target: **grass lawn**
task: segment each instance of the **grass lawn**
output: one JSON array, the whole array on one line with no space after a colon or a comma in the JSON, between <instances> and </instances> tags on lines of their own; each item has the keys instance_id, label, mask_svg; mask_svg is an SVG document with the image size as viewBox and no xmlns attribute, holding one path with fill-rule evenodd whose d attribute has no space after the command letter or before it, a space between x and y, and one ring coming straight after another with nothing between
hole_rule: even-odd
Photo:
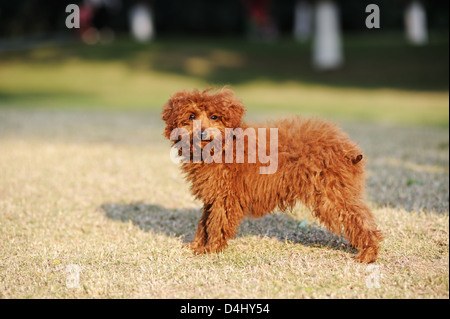
<instances>
[{"instance_id":1,"label":"grass lawn","mask_svg":"<svg viewBox=\"0 0 450 319\"><path fill-rule=\"evenodd\" d=\"M177 165L169 160L169 144L161 137L162 123L150 113L141 114L69 111L0 110L0 116L4 124L0 145L0 297L7 298L352 298L448 298L449 266L448 167L448 135L441 129L433 129L431 135L403 128L389 130L376 124L371 125L347 124L346 128L355 136L362 138L361 144L369 159L368 199L385 237L375 269L355 262L352 257L356 253L345 241L328 233L300 205L289 214L277 214L258 219L247 220L241 225L239 234L222 253L197 257L181 246L192 239L201 214L199 202L193 199ZM390 139L393 145L413 141L421 136L424 146L397 153L379 146L379 139ZM68 272L74 264L80 269L79 287L67 288ZM367 286L372 274L377 274L379 286ZM421 182L409 185L409 179ZM447 147L436 147L446 142Z\"/></svg>"},{"instance_id":2,"label":"grass lawn","mask_svg":"<svg viewBox=\"0 0 450 319\"><path fill-rule=\"evenodd\" d=\"M392 38L365 42L355 36L346 43L346 67L340 71L319 74L308 68L309 51L307 46L284 41L275 46L232 40L160 40L148 45L139 45L123 40L107 46L88 47L77 44L0 54L0 298L449 298L449 221L448 44L436 41L424 48L412 48ZM200 214L200 203L193 198L177 166L169 160L169 145L161 135L163 127L159 113L161 107L171 94L180 89L230 84L247 104L251 118L260 118L291 114L313 114L340 120L353 139L359 141L368 159L367 197L385 237L378 261L369 267L353 261L354 250L342 239L330 234L300 205L286 215L278 213L243 223L237 236L222 253L196 257L182 245L192 240ZM80 275L73 281L73 269Z\"/></svg>"}]
</instances>

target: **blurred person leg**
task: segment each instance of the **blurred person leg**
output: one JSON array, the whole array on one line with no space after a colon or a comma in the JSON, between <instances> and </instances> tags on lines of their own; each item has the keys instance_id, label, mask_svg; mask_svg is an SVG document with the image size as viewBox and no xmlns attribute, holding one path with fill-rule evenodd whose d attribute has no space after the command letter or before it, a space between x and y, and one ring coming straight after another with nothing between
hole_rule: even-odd
<instances>
[{"instance_id":1,"label":"blurred person leg","mask_svg":"<svg viewBox=\"0 0 450 319\"><path fill-rule=\"evenodd\" d=\"M305 42L309 40L311 36L312 32L312 23L313 9L309 1L301 0L296 2L294 10L294 37L297 41L301 42Z\"/></svg>"}]
</instances>

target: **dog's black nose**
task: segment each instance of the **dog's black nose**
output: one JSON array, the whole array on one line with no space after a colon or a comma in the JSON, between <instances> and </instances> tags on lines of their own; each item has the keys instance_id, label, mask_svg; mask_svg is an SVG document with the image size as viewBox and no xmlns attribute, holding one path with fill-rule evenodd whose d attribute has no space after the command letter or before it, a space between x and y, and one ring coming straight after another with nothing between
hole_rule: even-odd
<instances>
[{"instance_id":1,"label":"dog's black nose","mask_svg":"<svg viewBox=\"0 0 450 319\"><path fill-rule=\"evenodd\" d=\"M207 131L200 131L198 134L199 138L203 140L207 139L208 135Z\"/></svg>"}]
</instances>

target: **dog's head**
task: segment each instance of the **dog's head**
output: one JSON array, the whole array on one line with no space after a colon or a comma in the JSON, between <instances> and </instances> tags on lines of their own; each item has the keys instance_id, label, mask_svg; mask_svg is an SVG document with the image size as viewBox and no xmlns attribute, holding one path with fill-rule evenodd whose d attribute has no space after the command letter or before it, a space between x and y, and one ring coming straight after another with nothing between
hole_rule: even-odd
<instances>
[{"instance_id":1,"label":"dog's head","mask_svg":"<svg viewBox=\"0 0 450 319\"><path fill-rule=\"evenodd\" d=\"M166 124L164 136L170 140L171 132L175 129L185 129L190 135L192 140L194 129L194 120L200 121L201 127L199 134L201 139L211 138L208 133L208 129L213 128L217 129L223 134L225 128L237 128L242 126L242 118L245 112L245 109L241 101L237 98L232 90L226 88L222 88L215 93L208 89L201 92L197 89L190 91L183 91L175 93L163 107L162 118Z\"/></svg>"}]
</instances>

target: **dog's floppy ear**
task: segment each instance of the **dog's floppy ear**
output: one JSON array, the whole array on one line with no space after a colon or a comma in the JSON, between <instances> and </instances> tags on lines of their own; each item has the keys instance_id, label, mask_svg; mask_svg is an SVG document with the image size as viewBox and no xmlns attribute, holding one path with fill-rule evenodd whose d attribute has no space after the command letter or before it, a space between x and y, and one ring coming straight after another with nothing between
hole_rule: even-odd
<instances>
[{"instance_id":1,"label":"dog's floppy ear","mask_svg":"<svg viewBox=\"0 0 450 319\"><path fill-rule=\"evenodd\" d=\"M225 116L224 122L227 127L233 128L237 128L242 126L242 118L244 115L246 110L240 99L236 96L232 90L225 87L215 94L218 100L215 105L221 105L222 109L221 111Z\"/></svg>"},{"instance_id":2,"label":"dog's floppy ear","mask_svg":"<svg viewBox=\"0 0 450 319\"><path fill-rule=\"evenodd\" d=\"M173 124L172 114L173 112L173 103L171 99L163 106L162 115L162 120L165 121L166 125L163 135L167 138L170 139L170 135L172 130L174 129Z\"/></svg>"},{"instance_id":3,"label":"dog's floppy ear","mask_svg":"<svg viewBox=\"0 0 450 319\"><path fill-rule=\"evenodd\" d=\"M229 108L230 114L230 118L231 124L230 122L232 128L236 128L241 127L242 123L242 117L244 116L245 112L245 108L239 100L235 100L230 106Z\"/></svg>"}]
</instances>

